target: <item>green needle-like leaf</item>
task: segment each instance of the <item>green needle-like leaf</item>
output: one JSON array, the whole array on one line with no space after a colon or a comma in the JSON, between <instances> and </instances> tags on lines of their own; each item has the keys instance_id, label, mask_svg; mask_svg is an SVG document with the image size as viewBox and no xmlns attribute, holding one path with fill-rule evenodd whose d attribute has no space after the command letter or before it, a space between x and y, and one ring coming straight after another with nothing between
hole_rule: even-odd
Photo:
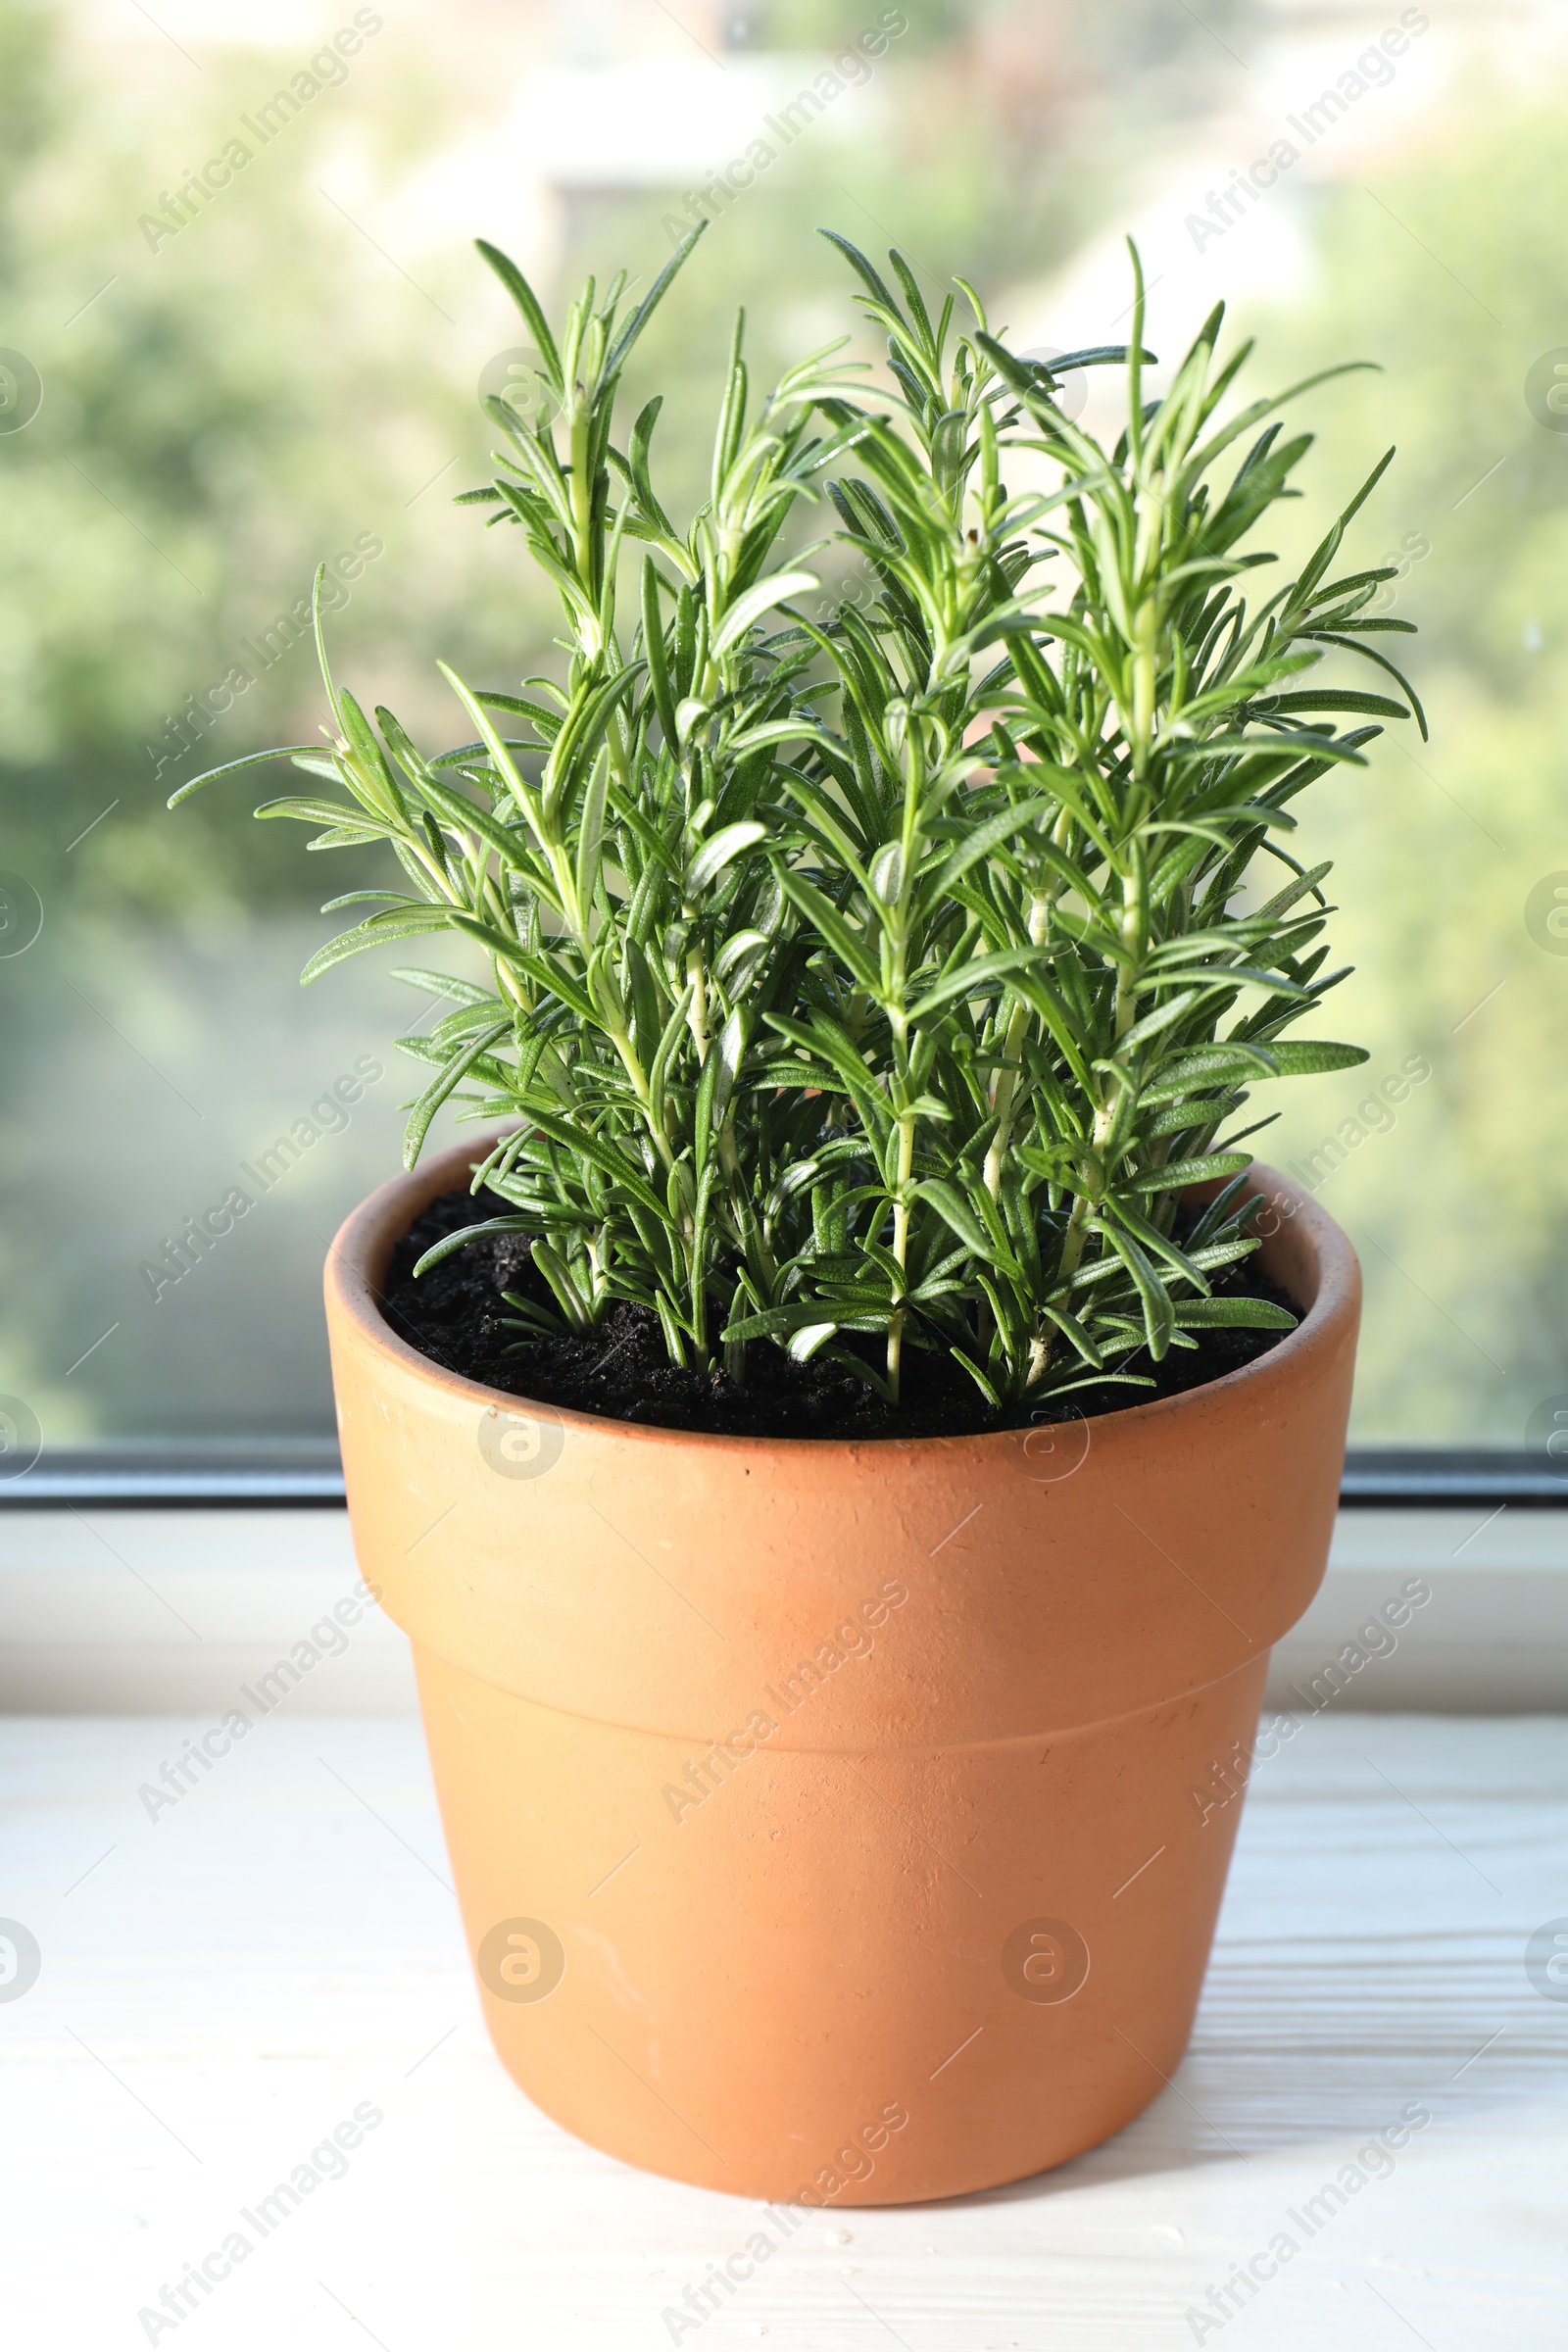
<instances>
[{"instance_id":1,"label":"green needle-like leaf","mask_svg":"<svg viewBox=\"0 0 1568 2352\"><path fill-rule=\"evenodd\" d=\"M617 1301L654 1318L671 1363L744 1382L755 1348L846 1368L897 1402L912 1362L940 1348L992 1410L1019 1414L1093 1382L1147 1389L1127 1356L1192 1349L1205 1330L1288 1331L1288 1309L1211 1283L1255 1249L1248 1090L1257 1082L1353 1068L1360 1047L1286 1035L1344 975L1328 965L1328 868L1292 856L1293 805L1320 777L1355 764L1385 721L1426 714L1368 608L1392 567L1334 568L1388 456L1331 517L1296 580L1259 595L1260 534L1311 442L1238 389L1249 346L1220 353L1218 307L1151 398L1137 253L1130 339L1042 362L1011 353L966 286L936 304L899 253L883 269L829 231L888 360L886 379L816 351L758 399L736 323L702 502L683 514L657 478L658 393L618 425L621 369L701 235L691 232L637 306L592 282L557 320L506 255L478 249L518 309L552 403L540 424L495 401L496 476L462 498L500 522L561 615L558 674L475 689L443 664L470 737L431 752L331 679L320 577L313 601L326 740L231 760L180 788L171 802L281 758L320 784L259 808L374 859L332 904L361 917L310 959L306 980L381 942L443 934L466 972L397 971L435 1004L404 1048L422 1067L405 1143L412 1167L445 1105L504 1130L475 1159L512 1210L438 1244L421 1270L483 1234L526 1234L543 1298L512 1297L519 1348L594 1330ZM1061 409L1064 377L1088 366L1121 372L1124 423L1102 440ZM833 569L799 526L802 501L819 502L860 585L793 611Z\"/></svg>"}]
</instances>

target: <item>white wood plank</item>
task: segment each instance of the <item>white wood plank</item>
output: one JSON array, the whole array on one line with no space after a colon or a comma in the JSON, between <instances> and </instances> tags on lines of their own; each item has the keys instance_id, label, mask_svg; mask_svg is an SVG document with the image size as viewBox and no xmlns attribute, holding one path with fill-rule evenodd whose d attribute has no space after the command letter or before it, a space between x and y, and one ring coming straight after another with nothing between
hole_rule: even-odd
<instances>
[{"instance_id":1,"label":"white wood plank","mask_svg":"<svg viewBox=\"0 0 1568 2352\"><path fill-rule=\"evenodd\" d=\"M328 2352L372 2340L391 2352L498 2345L631 2352L675 2341L661 2314L760 2225L750 2203L642 2177L576 2143L530 2109L489 2055L470 1987L417 1731L409 1720L287 1720L279 1713L155 1824L134 1794L189 1727L147 1720L0 1723L0 1769L11 1797L0 1908L34 1929L45 1960L34 1989L0 2008L4 2101L0 2342L82 2352L150 2341ZM677 2340L722 2349L767 2337L770 2352L863 2352L896 2340L912 2352L1157 2352L1197 2340L1186 2315L1412 2099L1433 2121L1244 2308L1201 2341L1371 2352L1422 2340L1435 2352L1559 2352L1568 2309L1568 2158L1561 2111L1568 2009L1535 1993L1521 1964L1529 1932L1568 1908L1568 1723L1341 1716L1311 1720L1255 1776L1195 2043L1173 2086L1118 2139L1055 2173L993 2194L917 2209L810 2214L734 2300ZM384 2116L348 2163L175 2328L151 2337L136 2316L364 2100Z\"/></svg>"}]
</instances>

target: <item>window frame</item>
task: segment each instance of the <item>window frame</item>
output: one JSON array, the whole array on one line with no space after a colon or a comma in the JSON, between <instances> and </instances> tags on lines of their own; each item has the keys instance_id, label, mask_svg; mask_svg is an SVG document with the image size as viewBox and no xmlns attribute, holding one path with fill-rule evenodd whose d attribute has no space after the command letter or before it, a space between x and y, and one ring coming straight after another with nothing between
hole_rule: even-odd
<instances>
[{"instance_id":1,"label":"window frame","mask_svg":"<svg viewBox=\"0 0 1568 2352\"><path fill-rule=\"evenodd\" d=\"M344 1507L344 1480L336 1441L324 1438L226 1444L213 1446L132 1442L43 1456L33 1468L0 1488L0 1510L77 1507L218 1508ZM1341 1489L1341 1508L1398 1510L1441 1507L1568 1509L1568 1459L1556 1470L1539 1453L1522 1448L1415 1448L1353 1446L1348 1452Z\"/></svg>"}]
</instances>

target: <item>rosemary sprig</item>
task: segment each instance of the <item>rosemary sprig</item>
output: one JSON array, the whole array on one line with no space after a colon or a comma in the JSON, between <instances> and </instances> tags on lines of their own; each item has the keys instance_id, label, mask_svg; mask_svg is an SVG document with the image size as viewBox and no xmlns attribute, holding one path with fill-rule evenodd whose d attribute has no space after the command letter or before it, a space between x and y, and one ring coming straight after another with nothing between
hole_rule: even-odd
<instances>
[{"instance_id":1,"label":"rosemary sprig","mask_svg":"<svg viewBox=\"0 0 1568 2352\"><path fill-rule=\"evenodd\" d=\"M405 969L410 985L459 1001L428 1034L399 1041L432 1072L410 1111L408 1166L444 1102L511 1130L475 1172L514 1212L452 1237L421 1263L493 1230L525 1231L556 1311L518 1304L524 1331L593 1328L617 1298L657 1313L671 1361L744 1376L753 1344L833 1353L896 1400L910 1348L948 1348L997 1407L1113 1377L1140 1347L1157 1359L1213 1324L1288 1324L1266 1301L1211 1294L1210 1276L1249 1252L1245 1129L1225 1135L1255 1081L1358 1063L1360 1049L1284 1036L1345 973L1325 971L1326 865L1304 870L1290 852L1291 805L1309 783L1420 704L1374 635L1410 628L1367 612L1388 567L1329 577L1347 526L1390 461L1382 459L1294 581L1255 599L1247 575L1275 560L1249 542L1307 448L1260 399L1221 416L1250 346L1219 360L1217 308L1157 401L1146 397L1143 284L1136 252L1133 340L1041 365L1011 355L963 282L934 319L897 252L892 284L841 238L864 311L886 337L893 389L879 394L830 347L808 358L755 408L737 321L705 504L683 532L653 483L654 399L616 441L616 399L626 355L698 239L695 231L636 311L590 281L556 341L533 290L502 254L480 247L521 310L552 397L534 423L495 400L496 476L463 498L513 528L559 594L569 657L564 680L478 691L446 669L471 739L427 760L384 709L371 721L320 660L332 718L325 749L237 760L176 793L282 755L346 797L289 797L257 810L317 825L315 850L387 841L407 881L311 960L305 980L382 941L454 932L487 953L491 986ZM791 604L819 580L779 543L797 504L822 506L877 589L818 623ZM1108 450L1056 405L1069 368L1120 368L1127 424ZM1303 683L1331 649L1366 656L1400 692ZM1182 1191L1213 1178L1219 1193L1178 1239Z\"/></svg>"}]
</instances>

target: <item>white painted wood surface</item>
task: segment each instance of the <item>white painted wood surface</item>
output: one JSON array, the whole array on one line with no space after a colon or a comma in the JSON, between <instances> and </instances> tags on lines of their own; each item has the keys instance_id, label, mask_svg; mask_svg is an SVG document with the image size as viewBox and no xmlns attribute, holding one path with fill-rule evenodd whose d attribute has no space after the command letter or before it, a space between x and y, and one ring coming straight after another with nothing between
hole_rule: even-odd
<instances>
[{"instance_id":1,"label":"white painted wood surface","mask_svg":"<svg viewBox=\"0 0 1568 2352\"><path fill-rule=\"evenodd\" d=\"M326 1617L358 1576L346 1514L341 1509L6 1509L0 1512L0 1713L146 1714L185 1709L218 1714ZM1276 1649L1267 1703L1288 1708L1355 1635L1415 1577L1429 1585L1432 1598L1409 1615L1395 1645L1376 1636L1380 1653L1343 1679L1334 1709L1568 1712L1568 1508L1499 1510L1344 1510L1339 1517L1326 1582L1308 1613ZM290 1714L412 1712L416 1702L406 1644L394 1626L372 1612L335 1655L322 1656L284 1702Z\"/></svg>"},{"instance_id":2,"label":"white painted wood surface","mask_svg":"<svg viewBox=\"0 0 1568 2352\"><path fill-rule=\"evenodd\" d=\"M639 2176L574 2141L530 2109L491 2058L472 1994L416 1725L405 1718L304 1719L277 1711L172 1810L149 1822L135 1796L191 1725L139 1720L0 1722L7 1811L0 1908L37 1936L43 1970L25 1997L0 2001L0 2343L29 2352L109 2352L145 2343L265 2352L641 2352L678 2340L713 2352L765 2338L771 2352L1161 2352L1198 2341L1298 2352L1559 2352L1568 2338L1568 2003L1542 1998L1524 1972L1526 1938L1568 1908L1568 1723L1324 1714L1256 1773L1193 2049L1171 2087L1117 2140L1056 2172L997 2193L919 2209L811 2214L722 2311L676 2337L661 2315L760 2226L750 2203ZM160 2333L137 2318L365 2101L384 2120L198 2309ZM1244 2308L1200 2335L1187 2317L1410 2101L1431 2113L1386 2178L1370 2180Z\"/></svg>"}]
</instances>

